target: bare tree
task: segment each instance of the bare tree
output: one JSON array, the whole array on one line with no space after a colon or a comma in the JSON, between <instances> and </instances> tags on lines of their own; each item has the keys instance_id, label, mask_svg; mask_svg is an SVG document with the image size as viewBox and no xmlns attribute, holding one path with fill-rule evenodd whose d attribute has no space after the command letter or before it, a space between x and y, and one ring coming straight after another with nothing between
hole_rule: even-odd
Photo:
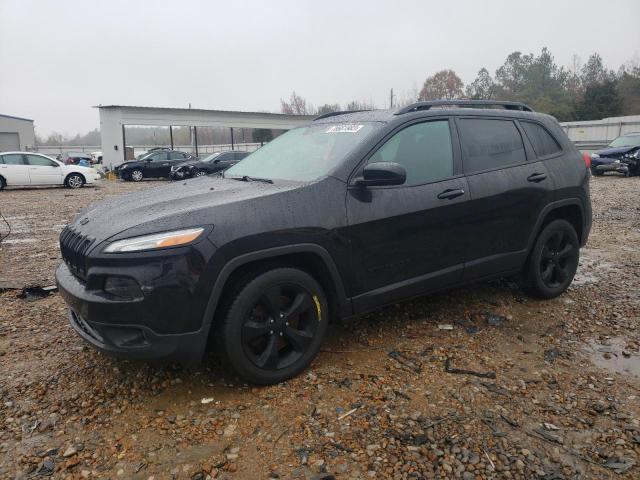
<instances>
[{"instance_id":1,"label":"bare tree","mask_svg":"<svg viewBox=\"0 0 640 480\"><path fill-rule=\"evenodd\" d=\"M289 102L281 98L281 112L287 114L304 115L308 115L312 114L314 110L313 106L309 103L302 97L298 95L293 91L290 97Z\"/></svg>"},{"instance_id":2,"label":"bare tree","mask_svg":"<svg viewBox=\"0 0 640 480\"><path fill-rule=\"evenodd\" d=\"M463 87L464 85L462 81L453 70L442 70L425 80L424 84L419 96L419 100L430 100L445 99L449 100L459 98L463 96Z\"/></svg>"}]
</instances>

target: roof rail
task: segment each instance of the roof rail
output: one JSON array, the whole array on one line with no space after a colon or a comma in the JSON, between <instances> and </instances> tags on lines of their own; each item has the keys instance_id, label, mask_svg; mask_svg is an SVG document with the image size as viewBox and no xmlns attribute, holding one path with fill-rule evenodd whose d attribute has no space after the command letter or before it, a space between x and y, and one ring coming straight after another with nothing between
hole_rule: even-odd
<instances>
[{"instance_id":1,"label":"roof rail","mask_svg":"<svg viewBox=\"0 0 640 480\"><path fill-rule=\"evenodd\" d=\"M330 117L344 114L355 113L359 112L372 111L369 109L362 109L358 110L351 110L341 111L329 112L321 115L313 119L313 121L314 121Z\"/></svg>"},{"instance_id":2,"label":"roof rail","mask_svg":"<svg viewBox=\"0 0 640 480\"><path fill-rule=\"evenodd\" d=\"M525 104L520 102L483 100L436 100L432 101L427 101L417 102L397 110L394 114L397 115L424 110L428 110L434 107L446 106L469 107L478 107L501 106L508 110L515 110L533 112L532 108Z\"/></svg>"}]
</instances>

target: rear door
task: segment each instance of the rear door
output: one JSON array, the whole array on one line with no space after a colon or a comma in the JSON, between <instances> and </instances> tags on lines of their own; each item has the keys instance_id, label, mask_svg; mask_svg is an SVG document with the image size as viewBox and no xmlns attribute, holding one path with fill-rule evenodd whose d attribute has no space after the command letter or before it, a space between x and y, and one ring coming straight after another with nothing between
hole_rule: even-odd
<instances>
[{"instance_id":1,"label":"rear door","mask_svg":"<svg viewBox=\"0 0 640 480\"><path fill-rule=\"evenodd\" d=\"M0 174L5 178L7 185L11 185L22 186L30 184L28 167L25 162L23 154L18 153L0 154Z\"/></svg>"},{"instance_id":2,"label":"rear door","mask_svg":"<svg viewBox=\"0 0 640 480\"><path fill-rule=\"evenodd\" d=\"M465 279L469 280L519 270L524 264L527 253L527 244L537 219L544 206L552 200L552 182L544 163L537 159L518 122L510 118L482 117L462 117L456 119L462 149L464 170L467 177L471 199L468 206L470 222L466 248Z\"/></svg>"},{"instance_id":3,"label":"rear door","mask_svg":"<svg viewBox=\"0 0 640 480\"><path fill-rule=\"evenodd\" d=\"M399 128L368 158L367 163L382 162L394 162L403 166L408 174L404 185L366 188L349 187L346 201L348 226L344 232L350 244L353 276L348 281L355 311L365 311L378 305L419 294L425 291L449 285L461 280L464 260L464 215L469 194L465 179L459 166L459 151L451 121L446 118L439 118L427 121L421 120Z\"/></svg>"},{"instance_id":4,"label":"rear door","mask_svg":"<svg viewBox=\"0 0 640 480\"><path fill-rule=\"evenodd\" d=\"M29 166L28 169L30 181L31 185L63 185L63 175L62 168L54 161L43 156L32 154L25 154L26 161Z\"/></svg>"}]
</instances>

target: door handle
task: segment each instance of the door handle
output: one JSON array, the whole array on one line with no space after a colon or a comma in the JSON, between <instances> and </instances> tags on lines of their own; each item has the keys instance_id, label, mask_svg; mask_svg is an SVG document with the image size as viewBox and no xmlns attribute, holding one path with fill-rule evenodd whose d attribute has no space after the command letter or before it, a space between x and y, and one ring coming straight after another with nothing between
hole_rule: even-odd
<instances>
[{"instance_id":1,"label":"door handle","mask_svg":"<svg viewBox=\"0 0 640 480\"><path fill-rule=\"evenodd\" d=\"M543 173L534 173L527 177L527 181L537 183L542 181L546 179L547 175Z\"/></svg>"},{"instance_id":2,"label":"door handle","mask_svg":"<svg viewBox=\"0 0 640 480\"><path fill-rule=\"evenodd\" d=\"M448 189L437 195L438 200L439 199L453 199L459 196L464 195L465 191L462 189Z\"/></svg>"}]
</instances>

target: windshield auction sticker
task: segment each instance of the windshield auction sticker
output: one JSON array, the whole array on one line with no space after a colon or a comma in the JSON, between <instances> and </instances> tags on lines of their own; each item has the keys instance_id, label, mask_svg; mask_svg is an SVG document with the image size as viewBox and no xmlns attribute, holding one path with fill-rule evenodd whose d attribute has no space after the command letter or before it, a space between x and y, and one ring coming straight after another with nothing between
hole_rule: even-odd
<instances>
[{"instance_id":1,"label":"windshield auction sticker","mask_svg":"<svg viewBox=\"0 0 640 480\"><path fill-rule=\"evenodd\" d=\"M328 129L327 129L325 133L355 133L364 127L364 125L344 124L342 125L336 125L332 126Z\"/></svg>"}]
</instances>

